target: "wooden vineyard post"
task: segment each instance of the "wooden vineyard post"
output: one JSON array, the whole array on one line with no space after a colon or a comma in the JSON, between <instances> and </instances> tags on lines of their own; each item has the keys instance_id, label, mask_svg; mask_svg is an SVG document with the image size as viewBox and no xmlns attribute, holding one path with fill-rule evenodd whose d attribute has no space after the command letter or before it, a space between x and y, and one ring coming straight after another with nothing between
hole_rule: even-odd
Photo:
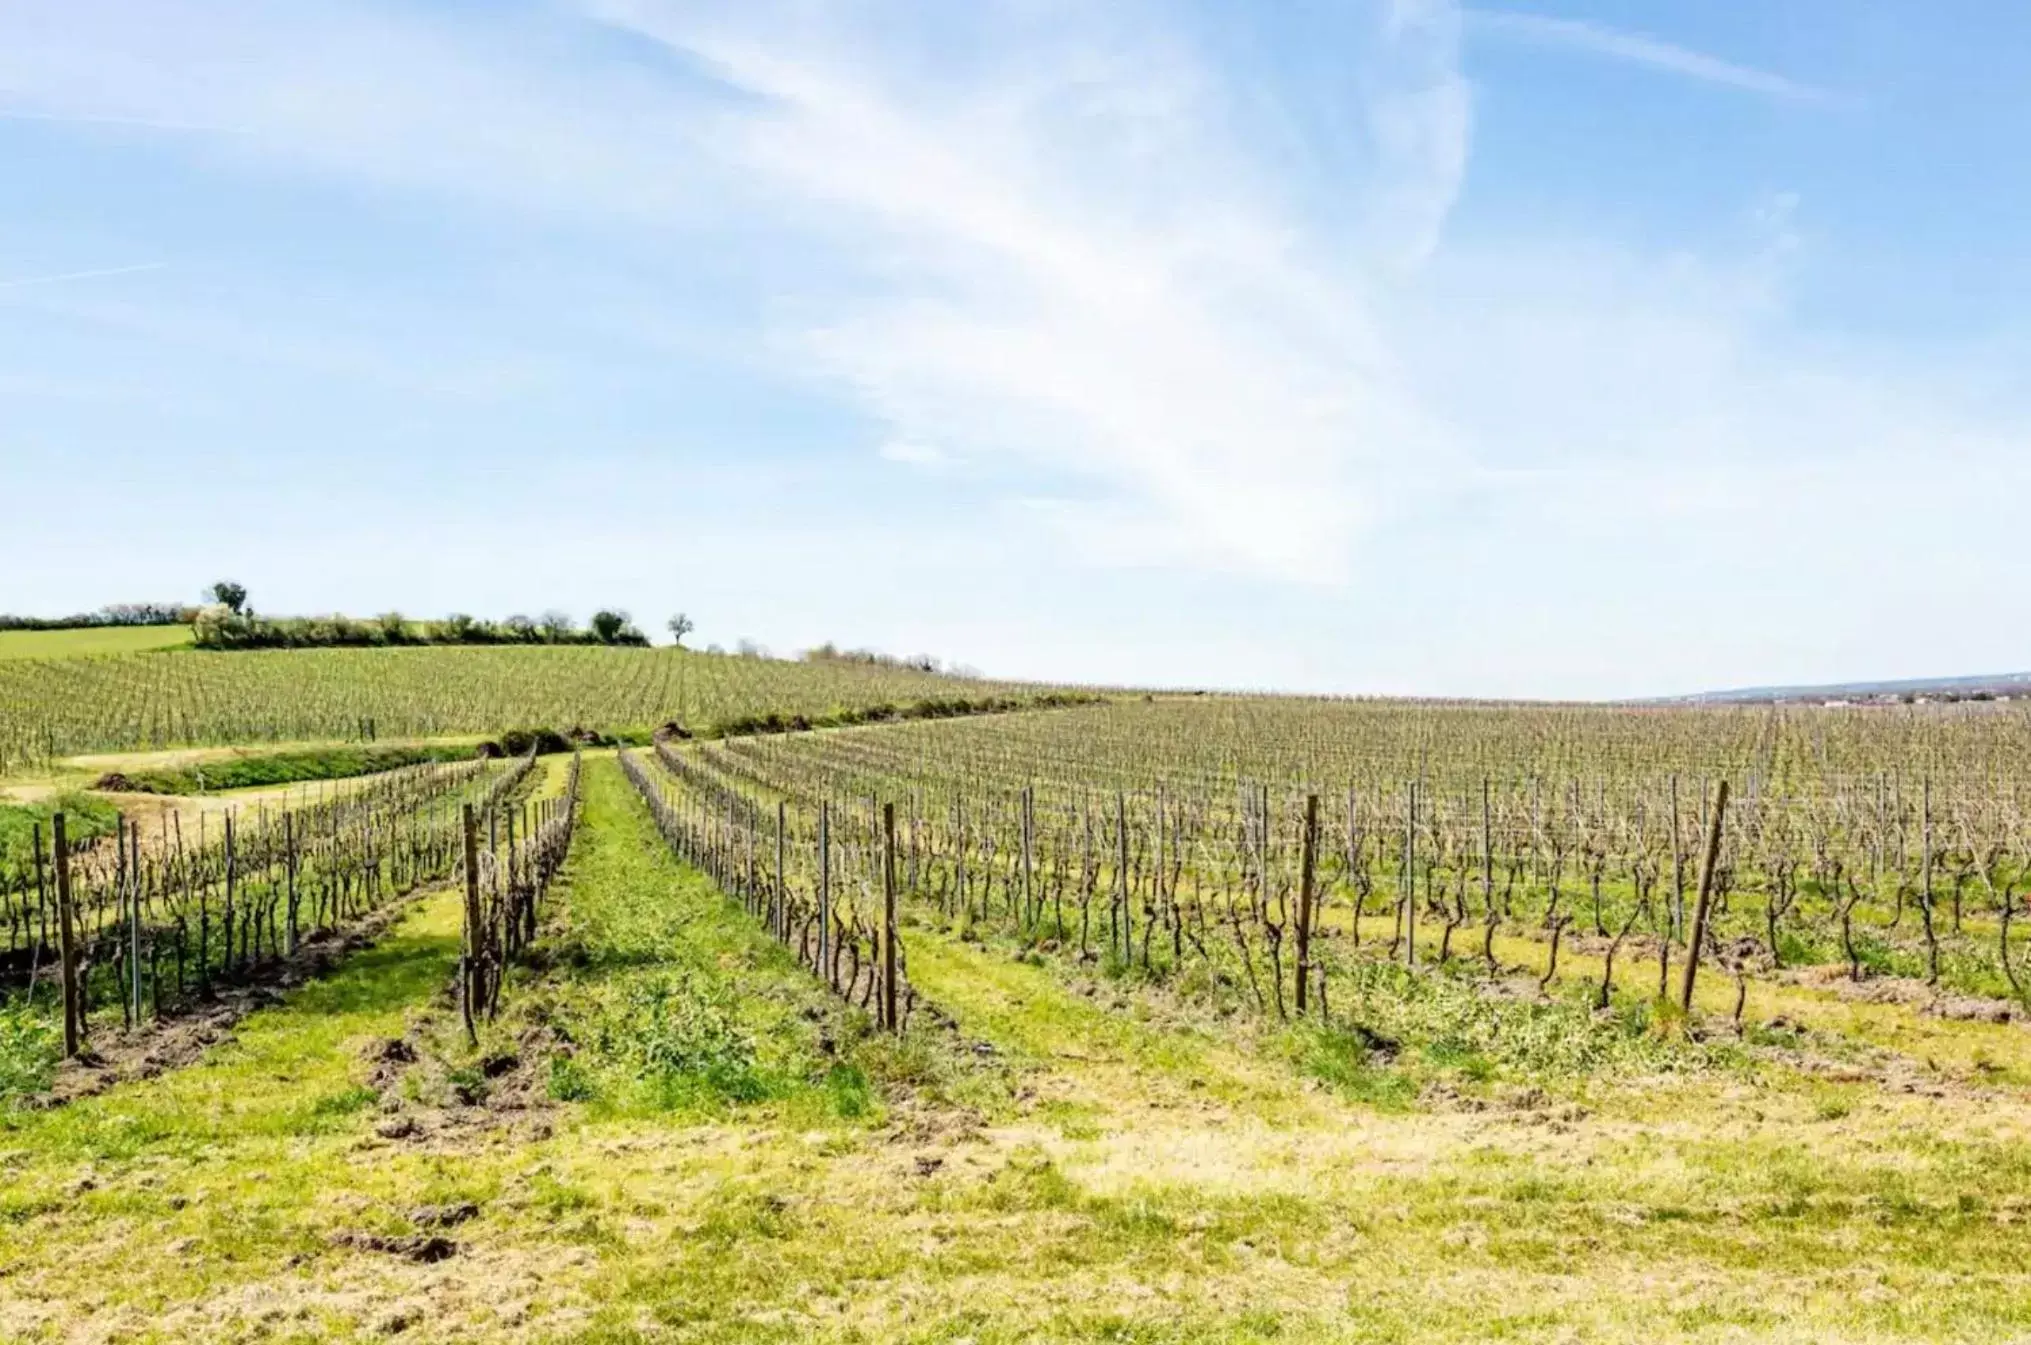
<instances>
[{"instance_id":1,"label":"wooden vineyard post","mask_svg":"<svg viewBox=\"0 0 2031 1345\"><path fill-rule=\"evenodd\" d=\"M143 996L141 962L141 905L143 894L139 830L137 826L129 828L130 855L128 864L131 886L129 910L128 947L130 978L129 996L131 1021L137 1029L141 1023Z\"/></svg>"},{"instance_id":2,"label":"wooden vineyard post","mask_svg":"<svg viewBox=\"0 0 2031 1345\"><path fill-rule=\"evenodd\" d=\"M34 951L26 993L27 1000L33 1002L41 950L47 945L49 937L48 894L41 824L35 823L32 829L33 860L36 891L36 909L37 925L31 932Z\"/></svg>"},{"instance_id":3,"label":"wooden vineyard post","mask_svg":"<svg viewBox=\"0 0 2031 1345\"><path fill-rule=\"evenodd\" d=\"M1166 852L1168 820L1166 791L1160 782L1155 799L1155 866L1153 872L1153 895L1151 903L1157 918L1167 920L1172 932L1172 964L1174 969L1182 964L1182 926L1177 917L1176 895L1167 882Z\"/></svg>"},{"instance_id":4,"label":"wooden vineyard post","mask_svg":"<svg viewBox=\"0 0 2031 1345\"><path fill-rule=\"evenodd\" d=\"M1696 901L1680 995L1680 1010L1689 1014L1692 1007L1696 975L1701 957L1710 907L1713 881L1722 838L1724 814L1728 800L1728 782L1723 778L1719 784L1711 814L1698 882Z\"/></svg>"},{"instance_id":5,"label":"wooden vineyard post","mask_svg":"<svg viewBox=\"0 0 2031 1345\"><path fill-rule=\"evenodd\" d=\"M53 841L52 852L59 926L60 975L63 1021L63 1055L68 1059L78 1055L80 1043L80 1008L77 995L75 934L73 920L69 858L65 814L59 811L52 817Z\"/></svg>"},{"instance_id":6,"label":"wooden vineyard post","mask_svg":"<svg viewBox=\"0 0 2031 1345\"><path fill-rule=\"evenodd\" d=\"M129 891L127 828L124 815L116 813L115 820L113 887L113 925L116 935L114 977L123 1015L123 1030L131 1030L134 1025L128 1000L122 983L124 950L117 941L127 923Z\"/></svg>"},{"instance_id":7,"label":"wooden vineyard post","mask_svg":"<svg viewBox=\"0 0 2031 1345\"><path fill-rule=\"evenodd\" d=\"M1363 910L1362 892L1357 878L1358 850L1358 832L1357 795L1354 786L1350 785L1347 790L1346 805L1346 851L1345 866L1352 899L1352 910L1350 922L1351 943L1356 948L1360 947Z\"/></svg>"},{"instance_id":8,"label":"wooden vineyard post","mask_svg":"<svg viewBox=\"0 0 2031 1345\"><path fill-rule=\"evenodd\" d=\"M516 956L519 951L520 934L524 926L521 903L526 899L520 881L527 877L519 871L516 851L517 821L517 810L511 807L505 811L505 821L508 875L506 904L500 910L506 956Z\"/></svg>"},{"instance_id":9,"label":"wooden vineyard post","mask_svg":"<svg viewBox=\"0 0 2031 1345\"><path fill-rule=\"evenodd\" d=\"M1928 986L1937 986L1939 980L1938 947L1934 925L1934 900L1932 802L1931 780L1928 772L1922 780L1921 825L1921 839L1922 847L1921 866L1920 912L1926 945L1929 971L1927 982Z\"/></svg>"},{"instance_id":10,"label":"wooden vineyard post","mask_svg":"<svg viewBox=\"0 0 2031 1345\"><path fill-rule=\"evenodd\" d=\"M881 948L881 1026L892 1033L899 1028L898 1010L896 942L897 938L894 804L883 803L883 918Z\"/></svg>"},{"instance_id":11,"label":"wooden vineyard post","mask_svg":"<svg viewBox=\"0 0 2031 1345\"><path fill-rule=\"evenodd\" d=\"M473 806L468 802L462 806L463 859L465 892L460 1004L462 1020L470 1044L478 1045L474 1016L477 985L480 932L477 829Z\"/></svg>"},{"instance_id":12,"label":"wooden vineyard post","mask_svg":"<svg viewBox=\"0 0 2031 1345\"><path fill-rule=\"evenodd\" d=\"M1681 834L1678 776L1674 773L1670 778L1671 835L1673 870L1673 894L1672 933L1683 938L1685 931L1684 876L1684 856Z\"/></svg>"},{"instance_id":13,"label":"wooden vineyard post","mask_svg":"<svg viewBox=\"0 0 2031 1345\"><path fill-rule=\"evenodd\" d=\"M1415 945L1417 897L1416 862L1417 783L1411 782L1407 798L1407 807L1404 872L1405 876L1404 898L1405 966L1415 966Z\"/></svg>"},{"instance_id":14,"label":"wooden vineyard post","mask_svg":"<svg viewBox=\"0 0 2031 1345\"><path fill-rule=\"evenodd\" d=\"M1311 927L1313 918L1316 851L1318 824L1318 795L1314 793L1307 796L1301 857L1301 879L1296 934L1297 975L1295 1002L1298 1013L1302 1016L1307 1010L1311 967L1310 954Z\"/></svg>"},{"instance_id":15,"label":"wooden vineyard post","mask_svg":"<svg viewBox=\"0 0 2031 1345\"><path fill-rule=\"evenodd\" d=\"M818 825L818 893L819 919L818 953L820 977L836 990L836 981L833 974L832 943L832 925L829 851L830 810L828 801L821 801Z\"/></svg>"},{"instance_id":16,"label":"wooden vineyard post","mask_svg":"<svg viewBox=\"0 0 2031 1345\"><path fill-rule=\"evenodd\" d=\"M1482 883L1484 907L1484 929L1483 956L1492 971L1495 966L1494 939L1498 923L1493 878L1491 782L1484 774L1481 791L1482 871Z\"/></svg>"},{"instance_id":17,"label":"wooden vineyard post","mask_svg":"<svg viewBox=\"0 0 2031 1345\"><path fill-rule=\"evenodd\" d=\"M235 821L233 812L228 809L224 821L224 911L223 915L225 944L221 969L229 977L233 967L235 901L237 884L237 852L235 842Z\"/></svg>"},{"instance_id":18,"label":"wooden vineyard post","mask_svg":"<svg viewBox=\"0 0 2031 1345\"><path fill-rule=\"evenodd\" d=\"M1120 894L1123 964L1132 962L1133 948L1133 926L1130 911L1129 866L1129 849L1125 797L1125 793L1117 791L1117 882Z\"/></svg>"},{"instance_id":19,"label":"wooden vineyard post","mask_svg":"<svg viewBox=\"0 0 2031 1345\"><path fill-rule=\"evenodd\" d=\"M785 837L786 827L786 802L779 799L776 820L775 849L775 870L772 897L773 906L771 921L771 933L781 941L788 942L788 930L786 888Z\"/></svg>"},{"instance_id":20,"label":"wooden vineyard post","mask_svg":"<svg viewBox=\"0 0 2031 1345\"><path fill-rule=\"evenodd\" d=\"M299 899L297 887L298 864L293 812L283 812L286 877L286 933L288 954L293 957L299 949Z\"/></svg>"},{"instance_id":21,"label":"wooden vineyard post","mask_svg":"<svg viewBox=\"0 0 2031 1345\"><path fill-rule=\"evenodd\" d=\"M1022 923L1027 926L1035 920L1032 910L1033 884L1033 788L1026 784L1021 796L1021 881Z\"/></svg>"}]
</instances>

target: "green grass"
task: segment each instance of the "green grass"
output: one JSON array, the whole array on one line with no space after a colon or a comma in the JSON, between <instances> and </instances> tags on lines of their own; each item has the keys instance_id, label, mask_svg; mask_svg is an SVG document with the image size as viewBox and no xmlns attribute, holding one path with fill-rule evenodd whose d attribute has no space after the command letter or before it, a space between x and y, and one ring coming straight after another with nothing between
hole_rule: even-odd
<instances>
[{"instance_id":1,"label":"green grass","mask_svg":"<svg viewBox=\"0 0 2031 1345\"><path fill-rule=\"evenodd\" d=\"M1475 1016L1456 984L1406 989L1384 968L1326 1032L1208 1011L1168 991L1053 958L1029 963L931 928L906 931L912 981L959 1022L885 1043L829 999L739 909L669 857L609 756L586 760L583 828L553 901L542 969L518 969L477 1053L462 1046L442 992L458 956L456 896L427 901L380 946L242 1024L197 1065L54 1112L0 1117L0 1339L417 1339L619 1341L1645 1342L2007 1340L2031 1333L2031 1270L2011 1250L2031 1209L2031 1101L2018 1089L1906 1092L1893 1080L1818 1074L1776 1047L1692 1054L1613 1014L1595 1023L1561 997ZM533 1108L447 1106L449 1085L487 1086L485 1059L513 1050L540 1085ZM448 1231L456 1256L424 1266L359 1241L424 1232L429 1208L464 1202L477 1212ZM425 1058L378 1096L363 1047L407 1031ZM375 1136L390 1107L425 1124L407 1141ZM1908 1059L1899 1066L1925 1086L1944 1079Z\"/></svg>"},{"instance_id":2,"label":"green grass","mask_svg":"<svg viewBox=\"0 0 2031 1345\"><path fill-rule=\"evenodd\" d=\"M48 855L53 842L52 818L57 811L65 814L67 836L73 840L112 834L120 813L110 802L82 793L65 793L52 800L20 803L0 802L0 878L32 872L35 830L40 827L44 855Z\"/></svg>"},{"instance_id":3,"label":"green grass","mask_svg":"<svg viewBox=\"0 0 2031 1345\"><path fill-rule=\"evenodd\" d=\"M979 1092L978 1081L932 1042L910 1039L899 1045L875 1033L867 1014L848 1009L823 991L786 950L762 934L746 912L673 858L611 757L586 763L582 827L562 898L569 922L555 938L555 973L541 989L540 1014L571 1046L549 1069L553 1093L612 1114L717 1111L743 1104L769 1103L809 1119L877 1120L880 1085L902 1079Z\"/></svg>"},{"instance_id":4,"label":"green grass","mask_svg":"<svg viewBox=\"0 0 2031 1345\"><path fill-rule=\"evenodd\" d=\"M0 631L0 660L64 658L139 653L188 648L192 644L191 628L186 625L148 626L97 627L44 631Z\"/></svg>"},{"instance_id":5,"label":"green grass","mask_svg":"<svg viewBox=\"0 0 2031 1345\"><path fill-rule=\"evenodd\" d=\"M356 777L424 763L472 759L474 748L470 743L326 747L288 751L254 751L210 758L176 766L143 768L116 772L117 782L103 776L98 787L150 793L182 795Z\"/></svg>"}]
</instances>

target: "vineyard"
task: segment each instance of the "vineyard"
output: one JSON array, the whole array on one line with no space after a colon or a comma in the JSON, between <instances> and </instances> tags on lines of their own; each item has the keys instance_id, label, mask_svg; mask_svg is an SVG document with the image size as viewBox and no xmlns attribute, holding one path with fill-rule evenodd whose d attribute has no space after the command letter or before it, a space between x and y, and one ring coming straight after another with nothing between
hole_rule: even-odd
<instances>
[{"instance_id":1,"label":"vineyard","mask_svg":"<svg viewBox=\"0 0 2031 1345\"><path fill-rule=\"evenodd\" d=\"M1837 966L1850 983L1885 974L2022 1006L2031 977L2015 918L2031 885L2031 716L2002 707L1880 717L1760 711L1409 710L1362 704L1174 701L1123 705L1006 722L900 726L887 734L736 740L663 757L697 798L731 806L749 850L773 800L798 803L804 832L821 800L865 851L875 798L904 801L910 888L946 918L997 924L1013 937L1104 955L1141 974L1169 978L1196 966L1283 1017L1313 993L1327 998L1335 959L1309 953L1378 939L1409 963L1475 953L1493 971L1497 934L1544 939L1552 966L1566 930L1607 944L1610 962L1633 937L1648 947L1663 995L1674 952L1685 960L1702 838L1716 836L1701 951L1734 976Z\"/></svg>"},{"instance_id":2,"label":"vineyard","mask_svg":"<svg viewBox=\"0 0 2031 1345\"><path fill-rule=\"evenodd\" d=\"M2012 704L1836 709L1488 705L1189 696L1084 697L969 681L972 714L901 714L954 688L911 672L630 651L465 649L141 656L0 669L20 778L62 775L75 753L283 740L501 735L510 724L597 728L620 743L538 755L351 753L358 779L305 783L297 757L237 765L256 790L60 835L40 821L0 888L0 1335L10 1339L937 1340L2003 1340L2031 1332L2031 1270L2012 1249L2031 1206L2031 714Z\"/></svg>"},{"instance_id":3,"label":"vineyard","mask_svg":"<svg viewBox=\"0 0 2031 1345\"><path fill-rule=\"evenodd\" d=\"M924 703L960 703L1045 694L1047 689L948 677L901 668L843 662L803 663L658 649L554 648L441 648L177 653L92 658L0 660L0 775L78 754L215 744L492 734L517 725L633 733L645 740L651 728L673 721L698 732L737 728L774 714L784 721L841 721L858 712L903 712Z\"/></svg>"}]
</instances>

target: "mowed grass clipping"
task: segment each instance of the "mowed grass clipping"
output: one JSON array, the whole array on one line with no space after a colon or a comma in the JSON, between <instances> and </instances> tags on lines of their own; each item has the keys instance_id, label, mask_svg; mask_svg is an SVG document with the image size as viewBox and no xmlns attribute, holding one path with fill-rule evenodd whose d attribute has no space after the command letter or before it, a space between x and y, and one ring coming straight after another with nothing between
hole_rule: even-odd
<instances>
[{"instance_id":1,"label":"mowed grass clipping","mask_svg":"<svg viewBox=\"0 0 2031 1345\"><path fill-rule=\"evenodd\" d=\"M20 630L0 631L0 659L60 658L139 653L188 648L192 645L192 629L186 625L97 627L42 631Z\"/></svg>"}]
</instances>

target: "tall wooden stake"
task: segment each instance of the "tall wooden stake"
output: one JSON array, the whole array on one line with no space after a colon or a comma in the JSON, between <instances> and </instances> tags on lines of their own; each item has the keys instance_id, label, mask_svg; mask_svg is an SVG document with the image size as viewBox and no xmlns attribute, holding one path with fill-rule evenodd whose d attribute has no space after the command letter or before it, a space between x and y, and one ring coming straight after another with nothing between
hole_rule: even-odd
<instances>
[{"instance_id":1,"label":"tall wooden stake","mask_svg":"<svg viewBox=\"0 0 2031 1345\"><path fill-rule=\"evenodd\" d=\"M1407 817L1405 851L1404 920L1406 966L1415 966L1415 940L1417 905L1416 860L1416 839L1418 788L1416 782L1411 782L1407 798Z\"/></svg>"},{"instance_id":2,"label":"tall wooden stake","mask_svg":"<svg viewBox=\"0 0 2031 1345\"><path fill-rule=\"evenodd\" d=\"M1302 1016L1307 1010L1311 968L1310 949L1314 902L1314 889L1318 824L1318 795L1314 793L1307 795L1301 856L1301 879L1296 934L1297 976L1295 1002L1298 1013Z\"/></svg>"},{"instance_id":3,"label":"tall wooden stake","mask_svg":"<svg viewBox=\"0 0 2031 1345\"><path fill-rule=\"evenodd\" d=\"M1121 893L1122 939L1122 954L1124 965L1132 961L1133 945L1133 927L1130 909L1129 870L1129 848L1125 801L1125 793L1117 792L1118 885Z\"/></svg>"},{"instance_id":4,"label":"tall wooden stake","mask_svg":"<svg viewBox=\"0 0 2031 1345\"><path fill-rule=\"evenodd\" d=\"M470 1044L477 1045L475 1006L479 975L479 957L481 938L481 917L477 862L478 858L477 824L473 806L468 802L462 806L462 830L465 897L461 992L460 996L462 1020Z\"/></svg>"},{"instance_id":5,"label":"tall wooden stake","mask_svg":"<svg viewBox=\"0 0 2031 1345\"><path fill-rule=\"evenodd\" d=\"M1035 918L1032 911L1033 883L1033 788L1026 784L1021 797L1021 881L1022 924L1031 924Z\"/></svg>"},{"instance_id":6,"label":"tall wooden stake","mask_svg":"<svg viewBox=\"0 0 2031 1345\"><path fill-rule=\"evenodd\" d=\"M68 846L65 813L58 812L53 815L53 862L59 921L60 949L60 969L63 1016L63 1047L65 1059L75 1057L79 1052L82 1014L78 1001L77 962Z\"/></svg>"},{"instance_id":7,"label":"tall wooden stake","mask_svg":"<svg viewBox=\"0 0 2031 1345\"><path fill-rule=\"evenodd\" d=\"M829 826L830 816L829 801L821 801L818 828L818 871L819 937L818 941L819 975L830 985L837 989L833 973L831 896L829 850Z\"/></svg>"},{"instance_id":8,"label":"tall wooden stake","mask_svg":"<svg viewBox=\"0 0 2031 1345\"><path fill-rule=\"evenodd\" d=\"M140 1026L142 1009L141 937L142 868L138 826L129 827L130 855L129 859L130 891L128 941L129 947L131 1021L136 1027Z\"/></svg>"},{"instance_id":9,"label":"tall wooden stake","mask_svg":"<svg viewBox=\"0 0 2031 1345\"><path fill-rule=\"evenodd\" d=\"M1713 882L1723 833L1723 820L1729 794L1728 782L1723 778L1719 784L1710 817L1708 834L1703 855L1687 957L1681 985L1680 1004L1682 1011L1691 1013L1696 976L1701 957L1710 909Z\"/></svg>"},{"instance_id":10,"label":"tall wooden stake","mask_svg":"<svg viewBox=\"0 0 2031 1345\"><path fill-rule=\"evenodd\" d=\"M887 801L882 808L883 839L884 843L882 876L884 905L881 947L881 1025L891 1033L899 1029L896 944L897 936L894 804Z\"/></svg>"},{"instance_id":11,"label":"tall wooden stake","mask_svg":"<svg viewBox=\"0 0 2031 1345\"><path fill-rule=\"evenodd\" d=\"M1673 869L1673 893L1672 932L1682 937L1685 931L1684 855L1681 837L1681 825L1677 774L1673 774L1670 778L1671 837Z\"/></svg>"},{"instance_id":12,"label":"tall wooden stake","mask_svg":"<svg viewBox=\"0 0 2031 1345\"><path fill-rule=\"evenodd\" d=\"M776 820L775 849L775 870L772 901L773 905L771 922L772 932L778 939L787 942L788 934L786 891L785 835L786 829L786 802L779 799Z\"/></svg>"}]
</instances>

